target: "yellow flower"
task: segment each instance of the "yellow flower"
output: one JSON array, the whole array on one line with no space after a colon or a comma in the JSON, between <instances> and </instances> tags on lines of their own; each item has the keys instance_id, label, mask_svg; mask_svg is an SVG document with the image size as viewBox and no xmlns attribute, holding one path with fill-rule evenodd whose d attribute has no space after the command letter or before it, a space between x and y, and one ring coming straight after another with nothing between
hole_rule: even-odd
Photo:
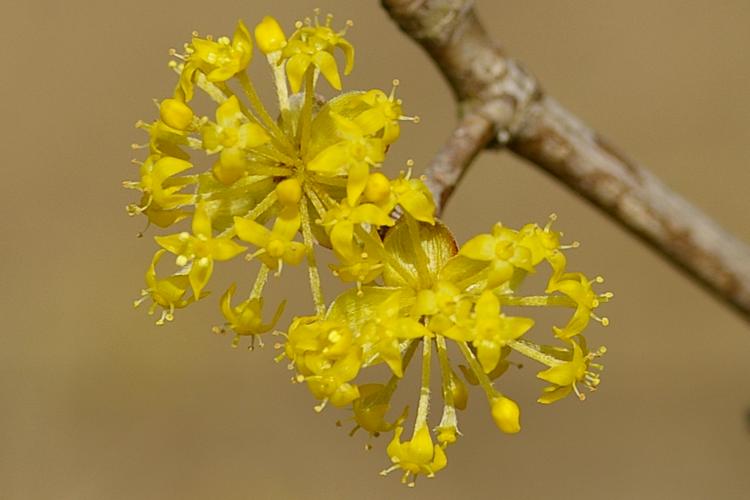
<instances>
[{"instance_id":1,"label":"yellow flower","mask_svg":"<svg viewBox=\"0 0 750 500\"><path fill-rule=\"evenodd\" d=\"M283 301L278 307L272 319L269 323L263 323L262 316L263 299L255 297L248 298L236 306L231 305L232 298L237 289L236 284L232 284L222 297L220 303L221 311L228 323L228 325L236 334L234 345L238 344L240 336L256 336L270 331L274 326L282 314L286 301Z\"/></svg>"},{"instance_id":2,"label":"yellow flower","mask_svg":"<svg viewBox=\"0 0 750 500\"><path fill-rule=\"evenodd\" d=\"M355 282L360 286L373 281L382 273L384 265L376 256L365 251L357 252L356 250L347 255L343 255L337 252L336 255L340 260L340 264L331 264L330 266L336 276L346 282Z\"/></svg>"},{"instance_id":3,"label":"yellow flower","mask_svg":"<svg viewBox=\"0 0 750 500\"><path fill-rule=\"evenodd\" d=\"M139 182L123 182L124 187L141 190L146 196L145 205L140 207L132 206L130 210L135 214L143 211L153 204L160 210L170 210L193 203L195 199L193 195L182 193L182 189L194 181L190 179L173 177L193 167L190 163L180 159L169 157L161 157L150 155L140 168L141 178Z\"/></svg>"},{"instance_id":4,"label":"yellow flower","mask_svg":"<svg viewBox=\"0 0 750 500\"><path fill-rule=\"evenodd\" d=\"M543 394L537 401L541 403L548 404L563 398L573 391L582 401L586 396L580 392L576 384L581 381L591 390L595 390L599 384L599 375L588 370L590 366L601 369L601 365L591 363L592 359L602 355L607 349L601 348L596 352L585 352L581 345L572 340L567 340L569 348L565 350L556 350L567 357L569 361L559 361L548 369L538 373L537 377L553 384L543 389Z\"/></svg>"},{"instance_id":5,"label":"yellow flower","mask_svg":"<svg viewBox=\"0 0 750 500\"><path fill-rule=\"evenodd\" d=\"M387 453L394 465L382 473L385 474L396 468L400 468L404 470L402 482L406 483L410 475L424 474L430 477L447 465L447 458L442 447L433 443L428 427L424 425L415 431L411 440L403 442L399 441L404 429L400 426L395 429L393 438L387 448Z\"/></svg>"},{"instance_id":6,"label":"yellow flower","mask_svg":"<svg viewBox=\"0 0 750 500\"><path fill-rule=\"evenodd\" d=\"M388 365L395 376L403 377L401 351L401 343L406 340L432 337L432 333L423 325L414 319L404 315L402 311L402 295L395 291L376 308L370 321L363 325L362 336L371 346L368 352L376 354Z\"/></svg>"},{"instance_id":7,"label":"yellow flower","mask_svg":"<svg viewBox=\"0 0 750 500\"><path fill-rule=\"evenodd\" d=\"M280 271L284 263L292 265L297 265L302 261L305 255L305 249L304 244L292 240L300 227L300 214L293 210L288 210L277 217L272 230L254 221L240 217L234 217L235 228L239 238L260 248L260 251L255 254L266 265L271 269Z\"/></svg>"},{"instance_id":8,"label":"yellow flower","mask_svg":"<svg viewBox=\"0 0 750 500\"><path fill-rule=\"evenodd\" d=\"M489 265L488 286L494 288L512 279L515 267L530 272L534 270L531 251L526 247L519 244L521 238L518 232L505 227L498 223L493 227L492 234L481 234L471 239L462 246L459 254L478 261L486 261Z\"/></svg>"},{"instance_id":9,"label":"yellow flower","mask_svg":"<svg viewBox=\"0 0 750 500\"><path fill-rule=\"evenodd\" d=\"M501 357L501 350L507 343L520 337L533 326L534 322L531 318L517 317L508 317L500 313L500 303L497 297L490 291L484 291L477 301L475 314L476 316L474 330L475 334L472 343L476 349L478 358L485 372L490 373L495 369Z\"/></svg>"},{"instance_id":10,"label":"yellow flower","mask_svg":"<svg viewBox=\"0 0 750 500\"><path fill-rule=\"evenodd\" d=\"M202 290L209 280L213 270L214 260L224 261L229 260L243 252L247 249L226 237L213 238L211 220L202 203L196 209L192 224L193 235L186 232L165 236L155 236L156 243L177 256L177 265L184 266L190 262L191 266L188 275L193 292L196 297L200 297Z\"/></svg>"},{"instance_id":11,"label":"yellow flower","mask_svg":"<svg viewBox=\"0 0 750 500\"><path fill-rule=\"evenodd\" d=\"M220 160L213 166L213 172L217 179L226 184L231 184L244 175L249 165L248 154L251 150L269 142L270 138L265 129L256 123L250 122L246 116L242 113L236 96L232 96L217 108L216 117L218 122L214 123L209 122L202 127L203 146L208 154L220 152Z\"/></svg>"},{"instance_id":12,"label":"yellow flower","mask_svg":"<svg viewBox=\"0 0 750 500\"><path fill-rule=\"evenodd\" d=\"M363 102L367 104L369 108L358 115L354 121L367 135L374 135L382 131L382 138L386 146L393 143L400 137L400 129L399 120L406 119L415 119L402 116L401 99L395 99L395 86L389 97L382 91L377 89L371 90L363 94L361 98ZM397 80L393 82L397 85Z\"/></svg>"},{"instance_id":13,"label":"yellow flower","mask_svg":"<svg viewBox=\"0 0 750 500\"><path fill-rule=\"evenodd\" d=\"M189 286L189 279L187 275L181 274L173 275L163 279L157 277L155 268L157 264L166 251L162 249L156 252L148 269L145 275L145 280L148 287L142 291L142 297L134 302L134 306L138 306L145 300L150 298L153 302L148 311L151 316L154 313L157 306L163 307L162 316L156 321L157 325L163 325L165 321L172 321L174 317L174 313L175 309L186 307L189 303L196 299L196 296L185 299L185 295Z\"/></svg>"},{"instance_id":14,"label":"yellow flower","mask_svg":"<svg viewBox=\"0 0 750 500\"><path fill-rule=\"evenodd\" d=\"M336 129L342 140L324 149L307 164L307 169L328 176L347 175L347 200L350 205L355 205L366 186L368 180L370 167L382 163L385 153L385 144L381 139L369 137L353 122L340 115L330 112L336 124Z\"/></svg>"},{"instance_id":15,"label":"yellow flower","mask_svg":"<svg viewBox=\"0 0 750 500\"><path fill-rule=\"evenodd\" d=\"M322 225L327 228L333 248L346 260L352 260L356 251L353 240L355 225L364 223L379 226L390 226L394 222L387 213L372 203L364 203L353 206L345 199L336 206L328 210L324 215Z\"/></svg>"},{"instance_id":16,"label":"yellow flower","mask_svg":"<svg viewBox=\"0 0 750 500\"><path fill-rule=\"evenodd\" d=\"M193 95L193 84L195 72L199 70L204 73L210 82L224 82L246 68L250 62L252 55L252 39L246 27L242 21L238 22L232 41L225 37L221 37L215 41L194 37L188 51L187 61L181 74L179 87L186 101L191 100Z\"/></svg>"},{"instance_id":17,"label":"yellow flower","mask_svg":"<svg viewBox=\"0 0 750 500\"><path fill-rule=\"evenodd\" d=\"M395 200L406 212L419 221L431 224L435 224L435 205L431 194L425 184L419 180L410 178L410 172L392 181L391 186Z\"/></svg>"},{"instance_id":18,"label":"yellow flower","mask_svg":"<svg viewBox=\"0 0 750 500\"><path fill-rule=\"evenodd\" d=\"M302 317L294 320L289 330L285 351L287 357L293 361L301 376L314 396L325 403L329 401L336 406L345 406L360 396L357 386L349 382L357 376L362 363L362 349L352 345L352 333L344 323L335 319L323 320L313 317ZM322 405L317 408L322 410Z\"/></svg>"},{"instance_id":19,"label":"yellow flower","mask_svg":"<svg viewBox=\"0 0 750 500\"><path fill-rule=\"evenodd\" d=\"M390 431L406 417L406 410L392 423L386 421L386 415L390 408L390 400L391 396L388 392L387 386L380 384L365 384L359 386L360 397L352 402L352 409L357 427L352 431L352 435L358 428L362 428L370 434L377 437L380 433Z\"/></svg>"},{"instance_id":20,"label":"yellow flower","mask_svg":"<svg viewBox=\"0 0 750 500\"><path fill-rule=\"evenodd\" d=\"M315 66L335 90L341 90L341 81L336 61L333 55L334 48L340 48L344 53L346 63L344 74L349 74L353 68L354 48L344 37L346 33L346 28L338 33L333 31L329 24L330 18L326 26L301 26L289 39L282 52L282 61L286 61L286 70L290 85L293 92L299 92L304 76L310 67Z\"/></svg>"},{"instance_id":21,"label":"yellow flower","mask_svg":"<svg viewBox=\"0 0 750 500\"><path fill-rule=\"evenodd\" d=\"M548 258L554 271L547 288L547 293L559 292L570 298L576 305L576 310L566 326L562 329L555 327L556 336L563 339L569 339L581 333L587 326L592 316L606 326L610 321L606 318L599 318L593 314L593 310L599 306L601 297L592 290L592 283L600 283L604 280L600 277L590 280L582 273L569 273L565 272L566 259L561 252L556 252ZM609 294L603 297L609 298Z\"/></svg>"}]
</instances>

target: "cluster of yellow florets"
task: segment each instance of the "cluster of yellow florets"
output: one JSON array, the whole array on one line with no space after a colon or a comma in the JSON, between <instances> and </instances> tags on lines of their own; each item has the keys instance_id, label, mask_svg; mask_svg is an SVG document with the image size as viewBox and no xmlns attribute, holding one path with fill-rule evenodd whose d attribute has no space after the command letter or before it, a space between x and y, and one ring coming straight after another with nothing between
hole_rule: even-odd
<instances>
[{"instance_id":1,"label":"cluster of yellow florets","mask_svg":"<svg viewBox=\"0 0 750 500\"><path fill-rule=\"evenodd\" d=\"M146 287L136 305L151 300L150 314L161 308L158 324L173 320L175 311L205 297L215 262L243 256L262 263L250 294L233 304L237 288L234 284L220 297L220 308L226 323L219 331L232 330L236 344L243 335L255 339L273 330L284 306L280 304L271 320L264 320L263 291L271 274L307 262L314 314L294 318L278 346L297 373L293 380L306 383L322 409L327 404L351 408L356 426L374 436L393 431L387 452L393 464L386 472L402 468L404 482L411 484L418 473L431 476L447 464L445 449L459 438L456 410L466 409L468 394L464 381L484 389L495 424L505 433L519 432L519 407L492 385L509 367L512 351L542 364L538 377L549 383L538 400L548 404L574 392L583 400L578 383L595 390L601 365L591 362L605 350L589 351L582 334L591 317L606 325L593 311L612 294L596 294L585 275L567 272L563 249L551 220L544 228L532 223L516 231L499 225L459 247L446 227L436 219L433 199L422 181L404 173L392 180L379 171L389 147L400 135L399 121L416 119L402 115L401 101L379 89L341 93L325 101L314 93L321 75L338 92L342 86L336 55L342 53L347 75L353 67L354 50L342 31L333 31L330 16L323 25L316 19L297 24L295 32L287 38L275 19L266 16L255 28L255 41L270 65L278 98L278 109L270 111L263 105L247 72L253 56L253 37L240 21L232 39L195 36L171 64L180 77L173 96L159 102L159 119L137 125L149 134L148 157L140 164L140 180L124 184L143 193L139 203L127 207L130 214L144 214L152 224L165 228L191 221L191 228L155 238L160 247L146 273ZM421 387L411 440L402 441L408 409L389 416L392 396L419 346L422 353ZM565 306L573 311L565 325L553 328L556 345L538 344L525 337L534 324L531 318L506 314L508 308ZM320 247L331 249L337 259L331 272L352 287L328 304L324 298L314 252ZM432 352L436 350L441 374L443 413L437 427L428 427ZM552 272L542 295L519 295L521 281L546 261ZM215 118L196 115L190 104L198 87L216 104ZM357 383L364 368L385 364L392 374L384 383ZM163 277L155 269L167 252L174 256L175 271ZM453 343L466 364L454 365L449 358L449 344ZM193 164L194 151L209 159L205 168Z\"/></svg>"}]
</instances>

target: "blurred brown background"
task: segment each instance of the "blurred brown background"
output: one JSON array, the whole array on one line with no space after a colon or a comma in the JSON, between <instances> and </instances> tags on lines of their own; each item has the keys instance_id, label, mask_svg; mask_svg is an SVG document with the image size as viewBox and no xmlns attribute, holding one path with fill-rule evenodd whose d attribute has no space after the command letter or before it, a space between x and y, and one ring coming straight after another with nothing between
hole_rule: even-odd
<instances>
[{"instance_id":1,"label":"blurred brown background","mask_svg":"<svg viewBox=\"0 0 750 500\"><path fill-rule=\"evenodd\" d=\"M192 31L230 35L239 16L251 25L270 12L286 27L318 6L357 23L350 36L358 50L356 68L346 87L388 87L398 76L407 111L423 116L420 126L407 126L389 161L395 170L410 156L424 167L454 124L454 108L449 91L426 56L394 27L376 1L147 1L111 2L47 0L4 4L0 22L2 198L0 385L0 499L488 498L746 498L750 489L750 331L748 325L577 197L540 172L506 154L483 154L451 201L445 217L461 242L500 219L510 225L543 220L554 210L567 237L583 241L571 264L590 274L604 273L617 299L605 309L613 324L609 329L591 328L591 342L609 346L602 389L582 404L572 399L547 408L532 403L541 386L532 367L508 375L500 386L522 403L524 432L512 437L496 432L480 393L474 393L460 424L466 437L449 450L449 467L433 480L421 480L414 491L376 473L387 464L383 439L367 454L362 436L351 439L333 423L348 414L334 410L317 416L305 388L289 384L289 373L274 361L272 348L251 353L230 348L230 339L211 335L210 326L219 322L217 285L213 297L183 312L167 327L157 328L145 311L131 308L156 244L134 236L144 222L126 217L124 207L135 195L120 188L120 180L136 177L129 143L144 140L132 123L156 116L151 99L168 95L176 78L166 66L168 47L179 47ZM488 29L539 77L550 93L730 229L750 241L748 186L750 179L750 1L481 1L477 5ZM298 293L296 312L308 311L304 287L289 277L271 288L270 301Z\"/></svg>"}]
</instances>

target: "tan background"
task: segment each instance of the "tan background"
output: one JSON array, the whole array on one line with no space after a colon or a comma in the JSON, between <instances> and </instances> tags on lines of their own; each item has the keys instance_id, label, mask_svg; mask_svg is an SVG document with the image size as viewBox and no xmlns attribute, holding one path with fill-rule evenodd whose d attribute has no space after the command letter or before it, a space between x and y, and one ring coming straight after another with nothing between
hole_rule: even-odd
<instances>
[{"instance_id":1,"label":"tan background","mask_svg":"<svg viewBox=\"0 0 750 500\"><path fill-rule=\"evenodd\" d=\"M135 239L143 220L127 219L123 207L135 198L118 185L135 174L129 143L144 140L131 124L155 117L151 98L166 96L175 79L166 66L168 48L182 44L192 30L229 35L238 16L253 24L265 13L277 14L286 27L317 5L358 23L350 35L358 50L355 73L344 83L350 87L388 86L392 77L400 77L407 110L423 117L422 125L406 127L390 161L396 168L409 156L424 167L454 123L454 108L446 87L421 51L398 32L375 1L129 1L45 1L4 3L0 23L0 156L2 163L0 290L0 499L490 498L746 498L750 489L750 438L747 411L750 404L750 333L748 325L555 181L506 154L487 154L477 163L449 205L446 217L461 242L500 219L513 226L559 212L561 229L583 243L571 263L589 274L603 273L617 300L605 309L614 324L607 330L593 328L590 338L609 346L603 388L582 404L570 399L550 408L532 403L539 385L531 368L508 375L502 387L522 402L524 432L511 438L495 431L479 392L462 418L463 441L449 450L449 467L433 480L421 480L415 492L376 474L387 462L381 438L373 452L364 453L362 436L352 439L332 424L346 412L312 413L312 399L302 387L289 385L286 369L272 361L273 349L250 353L229 348L229 339L211 335L208 328L219 321L215 296L183 313L168 328L157 328L144 311L131 309L155 246L149 238ZM491 33L540 77L548 91L730 229L750 241L748 186L750 181L750 1L482 1L477 5ZM270 292L272 302L305 288L288 277ZM307 311L308 302L297 299L296 311Z\"/></svg>"}]
</instances>

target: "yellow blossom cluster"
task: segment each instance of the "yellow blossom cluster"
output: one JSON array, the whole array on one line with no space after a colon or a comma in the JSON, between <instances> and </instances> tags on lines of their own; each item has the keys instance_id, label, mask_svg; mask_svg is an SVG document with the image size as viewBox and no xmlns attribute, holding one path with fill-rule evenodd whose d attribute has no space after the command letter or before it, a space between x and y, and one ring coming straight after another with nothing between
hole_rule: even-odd
<instances>
[{"instance_id":1,"label":"yellow blossom cluster","mask_svg":"<svg viewBox=\"0 0 750 500\"><path fill-rule=\"evenodd\" d=\"M592 285L601 281L568 271L563 251L576 245L560 245L560 234L551 228L554 216L544 228L531 223L516 231L500 224L459 246L443 223L436 219L434 202L426 186L409 171L391 179L380 171L389 148L400 136L400 122L417 120L404 115L394 89L342 92L342 76L353 69L354 48L346 38L347 27L335 32L329 15L323 23L316 19L298 23L288 38L276 20L267 16L251 32L240 20L232 38L194 37L170 64L179 76L173 95L158 102L158 116L153 122L136 124L148 134L147 157L139 165L140 179L123 184L142 193L138 202L127 207L131 215L141 214L159 228L174 228L170 234L155 237L158 249L146 273L146 286L136 304L151 300L149 314L161 310L158 325L173 320L175 311L206 297L215 263L240 257L261 262L249 295L236 299L237 286L233 283L218 300L225 324L216 331L233 331L235 346L244 335L254 341L274 330L285 304L279 304L271 320L263 310L263 293L272 273L281 276L285 267L306 265L314 310L293 319L277 346L296 372L295 381L307 384L320 412L327 404L350 408L355 427L375 436L388 431L394 434L386 450L392 464L383 474L400 468L404 482L411 485L419 474L431 477L447 464L446 448L459 438L457 412L468 407L468 384L481 386L498 429L512 434L521 430L519 405L495 388L495 382L509 367L512 352L540 363L539 378L548 383L538 401L549 404L573 392L583 400L579 384L595 390L601 366L593 361L605 350L590 351L582 334L592 318L606 325L593 311L612 296L595 292ZM392 411L392 397L415 355L421 348L421 384L411 438L403 440L409 408ZM553 328L552 345L535 342L527 336L535 321L517 311L536 307L556 307L572 311L567 322ZM270 110L261 101L248 72L256 43L268 63L277 95L277 106ZM324 298L315 252L330 248L336 260L331 273L352 287L328 303ZM439 358L442 410L440 421L430 428L432 352ZM551 271L545 291L537 296L519 293L524 278L546 263ZM381 383L361 383L363 370L382 364L390 375ZM193 108L198 89L214 104L213 116L199 116ZM326 100L315 93L322 77L336 93ZM167 253L173 255L174 270L169 274L156 273ZM449 356L461 356L462 364L454 364Z\"/></svg>"}]
</instances>

